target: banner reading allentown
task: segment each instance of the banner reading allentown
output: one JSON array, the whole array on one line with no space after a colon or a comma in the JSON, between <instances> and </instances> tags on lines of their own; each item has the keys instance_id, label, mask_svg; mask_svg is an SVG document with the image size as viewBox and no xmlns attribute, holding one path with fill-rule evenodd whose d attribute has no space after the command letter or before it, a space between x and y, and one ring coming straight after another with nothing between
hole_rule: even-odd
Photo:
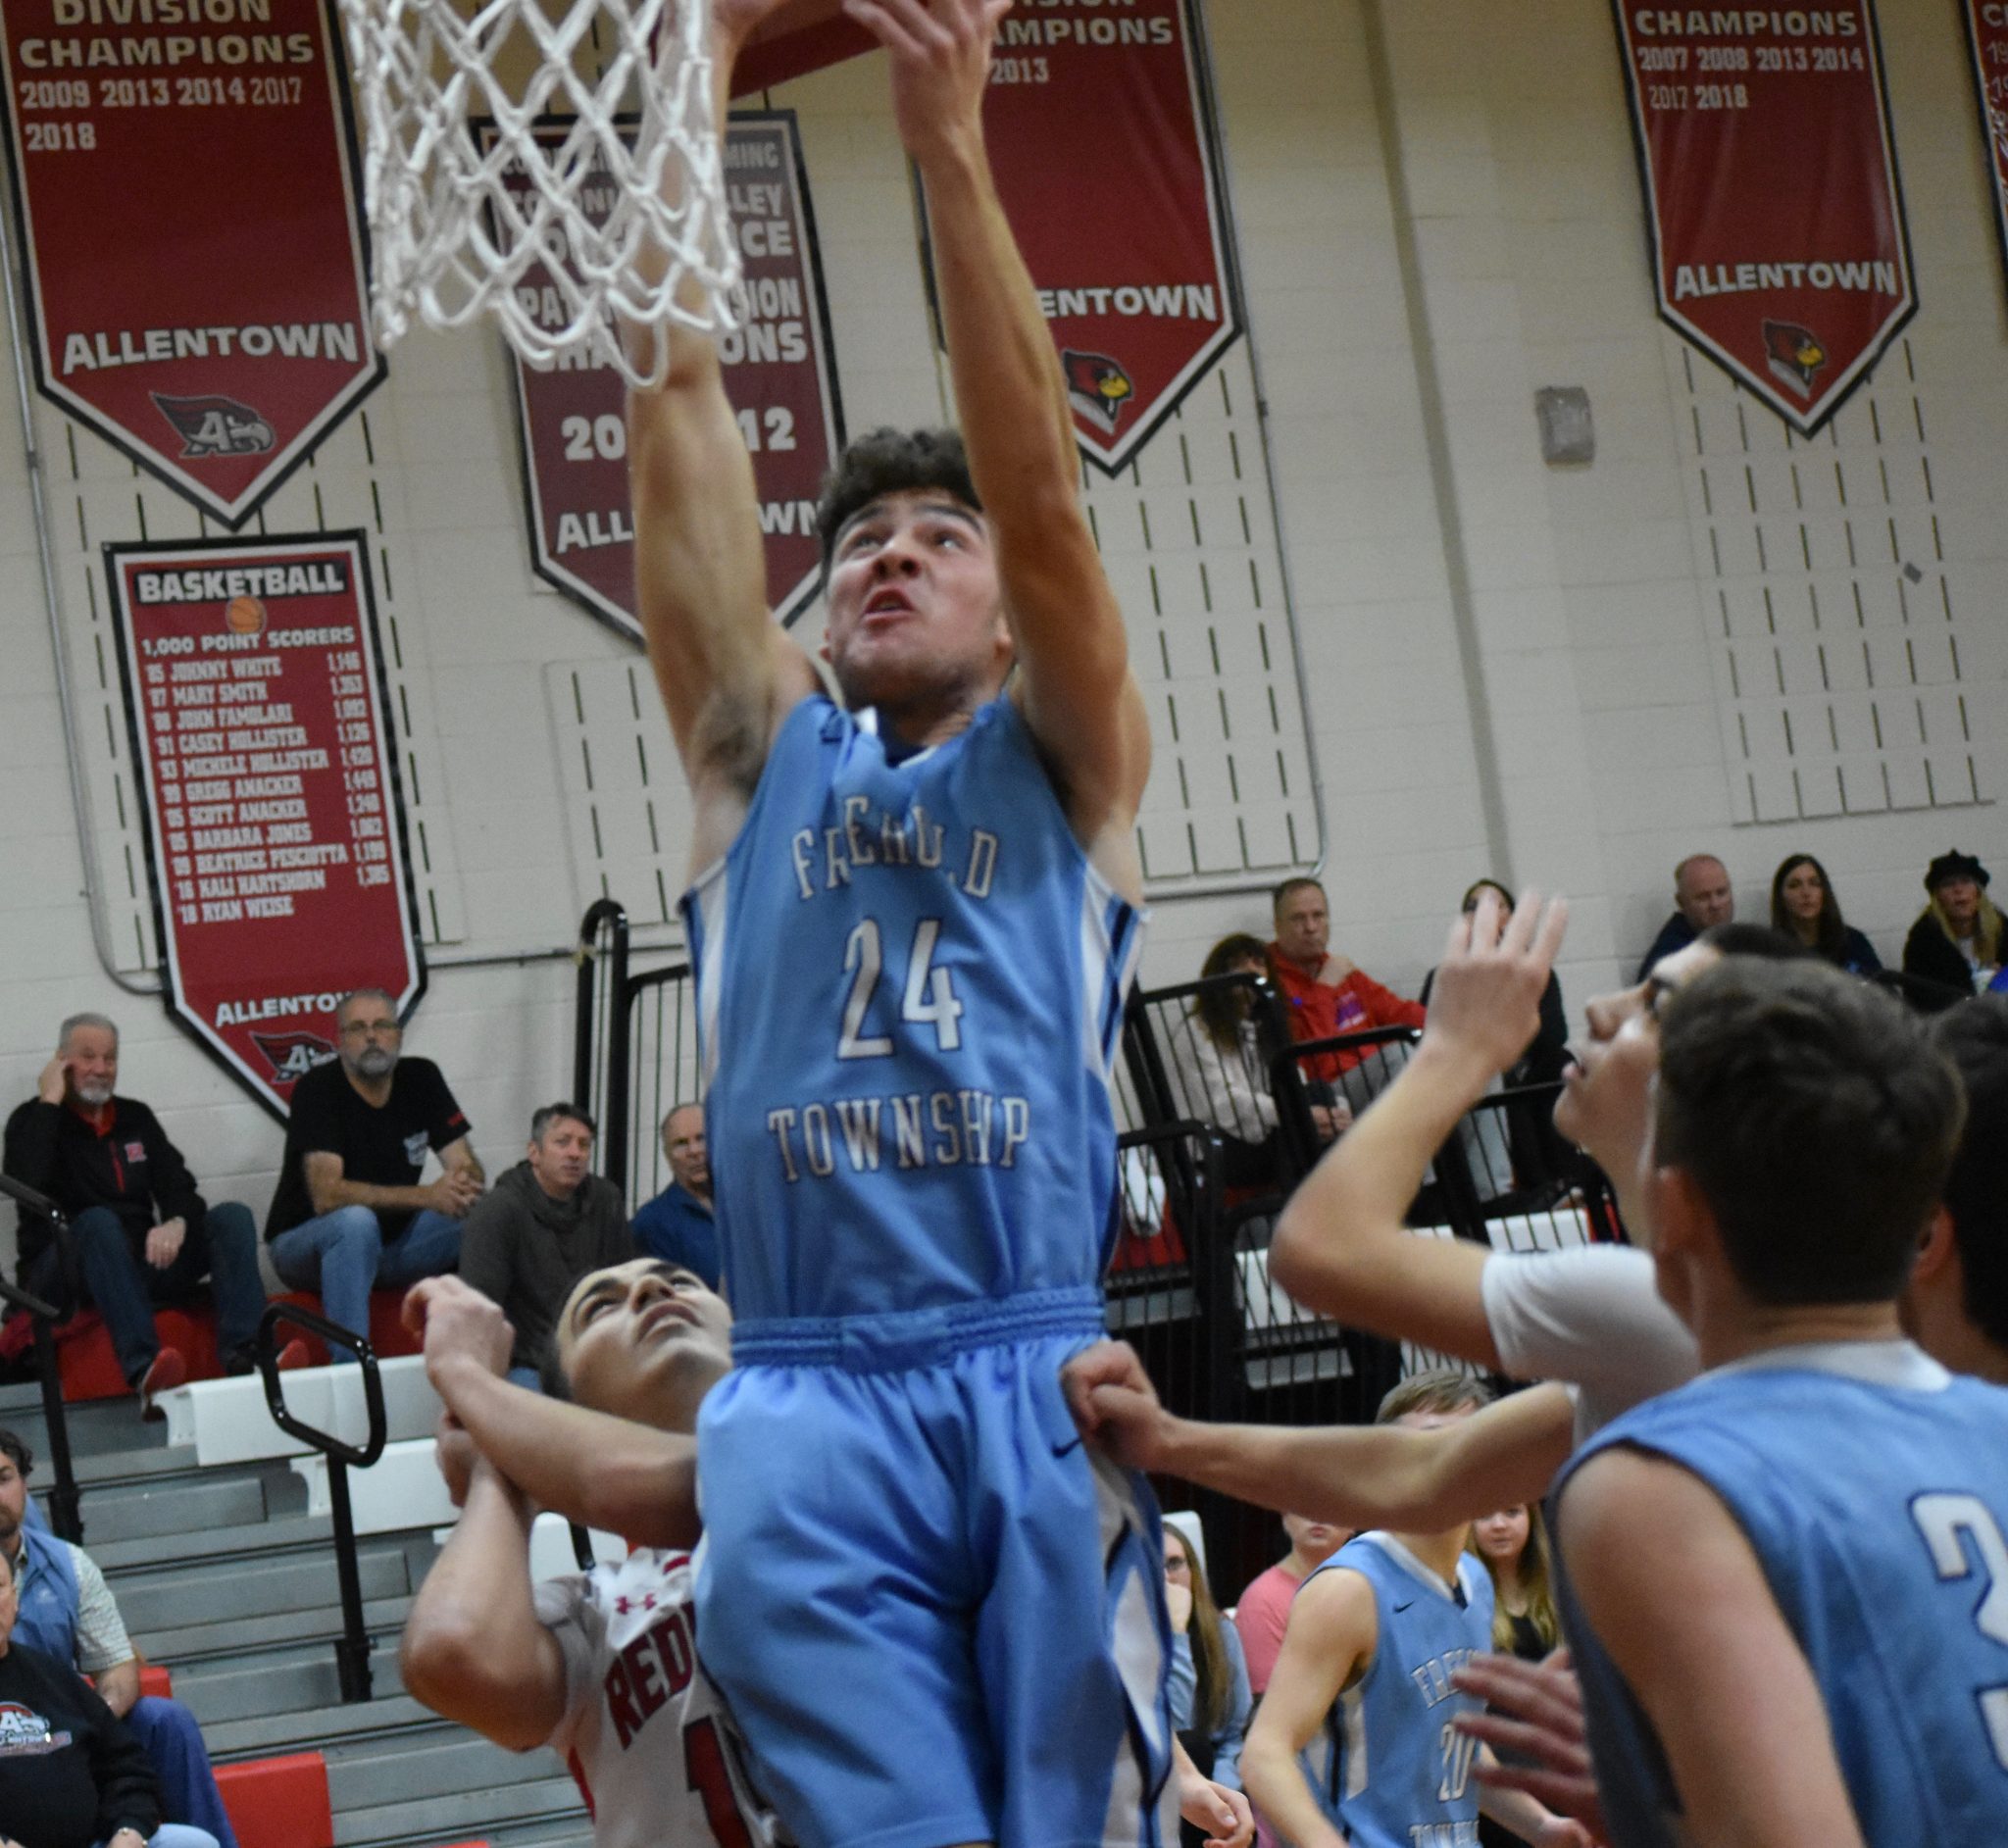
<instances>
[{"instance_id":1,"label":"banner reading allentown","mask_svg":"<svg viewBox=\"0 0 2008 1848\"><path fill-rule=\"evenodd\" d=\"M2008 258L2008 0L1962 0L1979 97L1983 131L1988 154L1989 179L1996 210L1996 225L2004 254Z\"/></svg>"},{"instance_id":2,"label":"banner reading allentown","mask_svg":"<svg viewBox=\"0 0 2008 1848\"><path fill-rule=\"evenodd\" d=\"M237 527L384 373L369 330L351 138L329 17L317 0L0 0L0 26L16 212L27 269L36 376L43 394L227 526Z\"/></svg>"},{"instance_id":3,"label":"banner reading allentown","mask_svg":"<svg viewBox=\"0 0 2008 1848\"><path fill-rule=\"evenodd\" d=\"M335 1003L358 986L381 986L405 1013L424 988L397 771L362 533L343 533L250 543L108 545L107 568L133 750L145 797L147 846L171 1011L265 1104L283 1116L295 1080L336 1053Z\"/></svg>"},{"instance_id":4,"label":"banner reading allentown","mask_svg":"<svg viewBox=\"0 0 2008 1848\"><path fill-rule=\"evenodd\" d=\"M986 142L999 193L1060 353L1082 453L1111 474L1124 468L1241 330L1230 239L1212 133L1212 101L1197 25L1183 0L1137 0L1116 9L1072 1L1064 8L1013 12L1000 25L984 117Z\"/></svg>"},{"instance_id":5,"label":"banner reading allentown","mask_svg":"<svg viewBox=\"0 0 2008 1848\"><path fill-rule=\"evenodd\" d=\"M819 590L820 556L812 520L818 487L843 441L823 280L793 113L774 112L732 117L726 151L728 198L746 279L733 304L737 325L717 339L728 390L754 463L771 607L784 624L792 620ZM622 376L590 355L541 370L514 354L533 570L631 638L638 639ZM557 122L537 131L560 142L570 124ZM539 265L528 273L527 286L541 286ZM554 299L550 315L562 325L563 312Z\"/></svg>"},{"instance_id":6,"label":"banner reading allentown","mask_svg":"<svg viewBox=\"0 0 2008 1848\"><path fill-rule=\"evenodd\" d=\"M1647 201L1661 317L1805 434L1831 418L1915 310L1916 300L1872 0L1834 0L1802 9L1678 7L1615 0Z\"/></svg>"}]
</instances>

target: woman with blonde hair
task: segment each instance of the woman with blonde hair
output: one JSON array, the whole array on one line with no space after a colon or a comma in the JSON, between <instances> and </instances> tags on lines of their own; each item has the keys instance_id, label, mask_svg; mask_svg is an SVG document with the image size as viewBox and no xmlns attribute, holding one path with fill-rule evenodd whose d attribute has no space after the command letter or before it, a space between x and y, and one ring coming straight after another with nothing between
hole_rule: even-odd
<instances>
[{"instance_id":1,"label":"woman with blonde hair","mask_svg":"<svg viewBox=\"0 0 2008 1848\"><path fill-rule=\"evenodd\" d=\"M1932 982L1961 997L1985 988L2002 962L2003 916L1984 894L1991 875L1977 858L1954 849L1931 861L1924 882L1931 900L1908 932L1903 959L1904 974Z\"/></svg>"},{"instance_id":2,"label":"woman with blonde hair","mask_svg":"<svg viewBox=\"0 0 2008 1848\"><path fill-rule=\"evenodd\" d=\"M1489 1573L1494 1585L1493 1645L1496 1651L1537 1663L1551 1653L1561 1641L1560 1623L1552 1588L1549 1542L1538 1507L1524 1504L1495 1512L1473 1524L1471 1548ZM1484 1848L1519 1848L1520 1838L1486 1817L1480 1818L1480 1839Z\"/></svg>"}]
</instances>

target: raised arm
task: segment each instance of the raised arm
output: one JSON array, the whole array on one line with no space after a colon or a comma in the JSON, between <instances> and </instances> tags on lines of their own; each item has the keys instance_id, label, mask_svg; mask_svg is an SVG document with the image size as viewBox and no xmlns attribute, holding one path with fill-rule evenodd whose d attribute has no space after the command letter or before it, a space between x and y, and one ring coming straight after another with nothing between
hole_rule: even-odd
<instances>
[{"instance_id":1,"label":"raised arm","mask_svg":"<svg viewBox=\"0 0 2008 1848\"><path fill-rule=\"evenodd\" d=\"M1769 1588L1761 1563L1729 1510L1699 1478L1665 1459L1615 1447L1584 1464L1562 1493L1558 1533L1569 1573L1590 1625L1659 1735L1691 1839L1742 1848L1780 1848L1814 1841L1826 1848L1861 1848L1863 1838L1848 1796L1817 1680Z\"/></svg>"},{"instance_id":2,"label":"raised arm","mask_svg":"<svg viewBox=\"0 0 2008 1848\"><path fill-rule=\"evenodd\" d=\"M1125 1467L1174 1475L1258 1506L1356 1527L1436 1530L1499 1508L1542 1499L1572 1445L1573 1407L1564 1388L1548 1384L1512 1395L1467 1419L1427 1431L1399 1425L1293 1427L1212 1424L1180 1419L1165 1411L1134 1354L1126 1344L1109 1343L1085 1351L1066 1369L1067 1391L1084 1434Z\"/></svg>"},{"instance_id":3,"label":"raised arm","mask_svg":"<svg viewBox=\"0 0 2008 1848\"><path fill-rule=\"evenodd\" d=\"M891 59L893 102L902 141L922 175L957 412L975 482L990 524L1019 671L1015 695L1058 781L1077 836L1112 879L1134 892L1141 880L1130 833L1149 770L1149 731L1141 697L1130 673L1126 631L1079 499L1072 417L1051 336L992 181L981 123L993 38L1011 0L846 0L846 11L884 45Z\"/></svg>"},{"instance_id":4,"label":"raised arm","mask_svg":"<svg viewBox=\"0 0 2008 1848\"><path fill-rule=\"evenodd\" d=\"M1538 894L1524 898L1502 930L1495 900L1486 893L1474 916L1458 920L1438 969L1423 1039L1413 1059L1304 1180L1279 1223L1271 1253L1271 1275L1304 1306L1389 1338L1412 1340L1489 1368L1502 1366L1481 1297L1481 1274L1489 1253L1475 1244L1406 1231L1402 1221L1435 1153L1494 1077L1514 1064L1538 1028L1540 999L1566 924L1567 908L1559 899L1544 912Z\"/></svg>"},{"instance_id":5,"label":"raised arm","mask_svg":"<svg viewBox=\"0 0 2008 1848\"><path fill-rule=\"evenodd\" d=\"M658 337L669 342L669 372L659 388L630 390L628 401L628 467L634 525L637 607L652 664L696 807L692 861L701 868L730 843L781 718L818 684L808 658L770 618L753 464L726 390L720 359L712 339L676 323L656 328L623 326L630 352L645 355ZM713 0L714 111L721 135L726 129L732 66L748 35L784 0ZM664 184L682 183L672 160Z\"/></svg>"}]
</instances>

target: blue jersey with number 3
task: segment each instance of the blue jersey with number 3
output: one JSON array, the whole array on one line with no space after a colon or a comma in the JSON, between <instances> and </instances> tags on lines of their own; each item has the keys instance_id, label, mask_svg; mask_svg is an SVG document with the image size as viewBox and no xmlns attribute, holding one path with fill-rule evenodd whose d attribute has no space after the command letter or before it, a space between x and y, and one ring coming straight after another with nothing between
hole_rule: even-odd
<instances>
[{"instance_id":1,"label":"blue jersey with number 3","mask_svg":"<svg viewBox=\"0 0 2008 1848\"><path fill-rule=\"evenodd\" d=\"M1814 1672L1827 1709L1837 1761L1869 1848L2000 1848L2008 1833L2008 1390L1951 1375L1906 1343L1884 1342L1782 1349L1710 1374L1616 1420L1572 1463L1571 1472L1599 1450L1623 1443L1669 1458L1702 1478L1728 1506L1753 1546L1779 1607ZM1658 1737L1564 1584L1569 1632L1584 1686L1598 1779L1616 1848L1680 1842L1678 1795Z\"/></svg>"},{"instance_id":2,"label":"blue jersey with number 3","mask_svg":"<svg viewBox=\"0 0 2008 1848\"><path fill-rule=\"evenodd\" d=\"M1087 863L1011 699L991 701L956 739L890 764L882 740L825 698L810 697L783 721L736 842L684 898L708 1080L707 1138L727 1289L740 1319L872 1317L1097 1283L1109 1251L1117 1184L1110 1074L1126 988L1141 942L1141 919Z\"/></svg>"},{"instance_id":3,"label":"blue jersey with number 3","mask_svg":"<svg viewBox=\"0 0 2008 1848\"><path fill-rule=\"evenodd\" d=\"M1475 1654L1490 1649L1494 1596L1489 1574L1468 1554L1460 1557L1456 1584L1446 1582L1389 1534L1369 1531L1354 1538L1317 1570L1357 1572L1373 1586L1378 1637L1369 1670L1334 1703L1323 1731L1301 1755L1300 1765L1329 1821L1359 1848L1477 1848L1479 1786L1469 1777L1477 1742L1456 1732L1449 1723L1460 1713L1481 1711L1483 1703L1451 1687L1449 1676Z\"/></svg>"}]
</instances>

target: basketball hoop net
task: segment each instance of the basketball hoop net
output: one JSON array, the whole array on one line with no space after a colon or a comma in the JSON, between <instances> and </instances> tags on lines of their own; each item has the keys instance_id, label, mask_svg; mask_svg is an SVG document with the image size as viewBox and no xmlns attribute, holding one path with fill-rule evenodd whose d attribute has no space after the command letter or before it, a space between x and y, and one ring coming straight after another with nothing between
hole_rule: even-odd
<instances>
[{"instance_id":1,"label":"basketball hoop net","mask_svg":"<svg viewBox=\"0 0 2008 1848\"><path fill-rule=\"evenodd\" d=\"M741 269L728 223L705 0L341 0L364 121L366 204L374 242L373 313L381 344L392 345L417 319L438 329L455 329L487 312L528 363L544 368L574 355L615 366L633 384L657 385L667 370L668 342L657 335L642 360L626 352L614 317L655 329L668 318L704 331L728 326Z\"/></svg>"}]
</instances>

